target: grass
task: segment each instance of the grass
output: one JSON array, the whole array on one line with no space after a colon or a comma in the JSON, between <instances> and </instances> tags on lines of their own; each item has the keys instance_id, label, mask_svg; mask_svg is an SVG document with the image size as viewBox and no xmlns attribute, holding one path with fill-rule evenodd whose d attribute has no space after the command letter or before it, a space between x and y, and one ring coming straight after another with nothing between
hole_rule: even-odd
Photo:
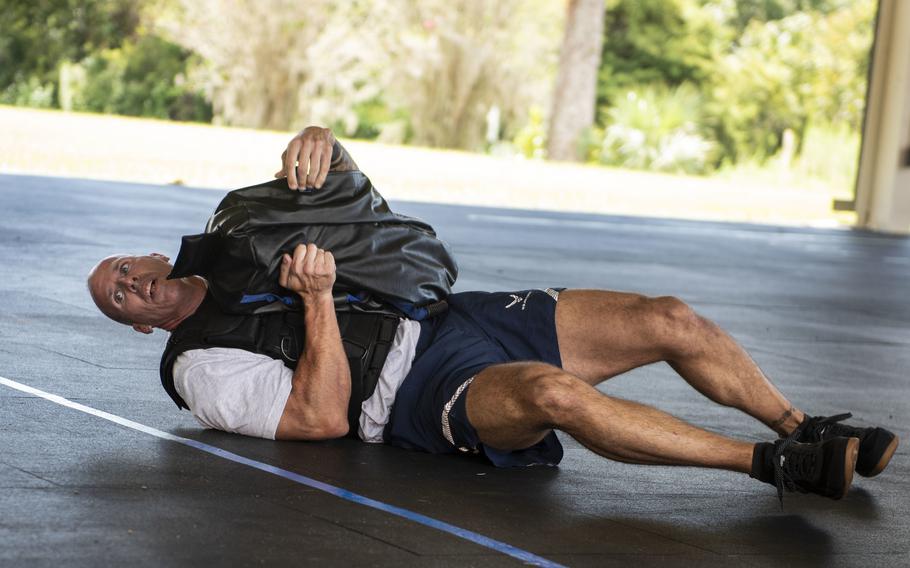
<instances>
[{"instance_id":1,"label":"grass","mask_svg":"<svg viewBox=\"0 0 910 568\"><path fill-rule=\"evenodd\" d=\"M716 175L735 184L738 180L749 179L758 180L767 185L782 185L803 190L829 192L834 198L851 200L859 161L860 135L845 128L838 129L814 127L808 127L800 155L789 161L779 154L761 165L748 161L723 170Z\"/></svg>"},{"instance_id":2,"label":"grass","mask_svg":"<svg viewBox=\"0 0 910 568\"><path fill-rule=\"evenodd\" d=\"M458 152L344 140L349 152L387 198L393 199L514 208L820 226L852 225L854 214L831 211L831 199L850 196L823 183L805 184L802 179L757 175L750 170L734 171L713 178L658 174L585 165L531 161ZM230 189L267 181L278 168L280 155L293 133L255 130L122 117L0 106L0 172L103 179Z\"/></svg>"}]
</instances>

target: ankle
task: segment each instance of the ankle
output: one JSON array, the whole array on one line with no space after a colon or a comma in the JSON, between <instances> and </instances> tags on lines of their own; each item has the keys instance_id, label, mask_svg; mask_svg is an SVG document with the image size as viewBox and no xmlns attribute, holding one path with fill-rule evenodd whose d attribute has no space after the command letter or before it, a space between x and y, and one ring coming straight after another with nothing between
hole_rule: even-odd
<instances>
[{"instance_id":1,"label":"ankle","mask_svg":"<svg viewBox=\"0 0 910 568\"><path fill-rule=\"evenodd\" d=\"M773 459L775 448L773 443L764 442L755 444L753 449L752 468L749 476L761 481L771 484L775 483Z\"/></svg>"},{"instance_id":2,"label":"ankle","mask_svg":"<svg viewBox=\"0 0 910 568\"><path fill-rule=\"evenodd\" d=\"M804 421L809 416L800 410L791 407L789 414L785 419L778 424L771 425L772 427L778 434L781 438L789 437Z\"/></svg>"}]
</instances>

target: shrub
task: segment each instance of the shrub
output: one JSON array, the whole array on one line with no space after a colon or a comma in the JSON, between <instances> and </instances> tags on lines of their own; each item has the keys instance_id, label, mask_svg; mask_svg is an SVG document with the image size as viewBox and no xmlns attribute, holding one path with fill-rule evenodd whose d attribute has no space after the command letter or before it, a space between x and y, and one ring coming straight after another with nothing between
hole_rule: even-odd
<instances>
[{"instance_id":1,"label":"shrub","mask_svg":"<svg viewBox=\"0 0 910 568\"><path fill-rule=\"evenodd\" d=\"M613 106L604 110L606 126L600 146L599 159L603 164L623 167L689 174L703 174L709 172L714 166L716 145L698 129L702 121L702 103L700 95L691 85L684 84L674 89L656 86L650 86L628 91L625 96L617 100Z\"/></svg>"},{"instance_id":2,"label":"shrub","mask_svg":"<svg viewBox=\"0 0 910 568\"><path fill-rule=\"evenodd\" d=\"M104 50L84 60L81 65L84 77L72 86L72 109L179 120L210 121L212 116L211 104L186 81L187 67L191 63L189 52L159 37L151 35L141 37L137 40L125 42L121 48Z\"/></svg>"},{"instance_id":3,"label":"shrub","mask_svg":"<svg viewBox=\"0 0 910 568\"><path fill-rule=\"evenodd\" d=\"M55 91L53 82L44 83L36 76L32 76L27 79L17 82L11 84L0 93L0 104L8 104L41 108L50 108L54 106L55 100Z\"/></svg>"},{"instance_id":4,"label":"shrub","mask_svg":"<svg viewBox=\"0 0 910 568\"><path fill-rule=\"evenodd\" d=\"M796 136L797 149L801 151L808 124L845 125L858 131L861 122L865 95L866 73L875 7L873 1L847 3L843 8L827 12L799 12L768 22L753 21L748 24L734 49L720 61L714 81L710 117L729 162L763 162L780 151L785 131L792 130Z\"/></svg>"},{"instance_id":5,"label":"shrub","mask_svg":"<svg viewBox=\"0 0 910 568\"><path fill-rule=\"evenodd\" d=\"M546 129L543 116L543 110L538 106L532 106L529 111L528 119L526 125L519 130L513 140L513 145L517 153L527 158L538 159L544 159L546 152Z\"/></svg>"},{"instance_id":6,"label":"shrub","mask_svg":"<svg viewBox=\"0 0 910 568\"><path fill-rule=\"evenodd\" d=\"M118 48L126 38L133 36L138 25L140 8L138 0L44 0L40 1L0 0L0 87L3 102L43 106L56 106L56 92L51 93L52 104L45 104L49 84L54 92L59 65L65 61L80 61L90 54L108 48ZM36 90L35 99L27 94L30 89Z\"/></svg>"}]
</instances>

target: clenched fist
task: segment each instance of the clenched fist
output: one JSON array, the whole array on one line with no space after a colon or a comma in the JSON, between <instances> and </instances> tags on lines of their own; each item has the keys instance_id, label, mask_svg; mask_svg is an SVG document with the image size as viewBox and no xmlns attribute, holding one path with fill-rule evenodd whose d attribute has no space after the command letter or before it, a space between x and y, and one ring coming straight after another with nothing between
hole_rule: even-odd
<instances>
[{"instance_id":1,"label":"clenched fist","mask_svg":"<svg viewBox=\"0 0 910 568\"><path fill-rule=\"evenodd\" d=\"M305 302L325 296L332 298L332 288L336 278L336 268L334 258L330 252L320 249L315 244L311 243L307 245L299 245L294 249L293 257L287 254L283 254L279 278L279 284L283 287L298 293Z\"/></svg>"}]
</instances>

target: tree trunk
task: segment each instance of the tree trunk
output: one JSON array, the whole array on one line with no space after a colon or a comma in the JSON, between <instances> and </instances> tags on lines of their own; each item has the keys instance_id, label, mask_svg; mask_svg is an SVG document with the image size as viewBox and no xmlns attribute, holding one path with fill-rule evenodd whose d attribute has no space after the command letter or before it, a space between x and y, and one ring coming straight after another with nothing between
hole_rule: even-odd
<instances>
[{"instance_id":1,"label":"tree trunk","mask_svg":"<svg viewBox=\"0 0 910 568\"><path fill-rule=\"evenodd\" d=\"M597 77L602 52L605 0L568 0L565 31L560 54L558 74L554 90L550 115L547 146L548 158L552 160L568 160L577 161L582 158L578 148L581 136L594 123Z\"/></svg>"}]
</instances>

